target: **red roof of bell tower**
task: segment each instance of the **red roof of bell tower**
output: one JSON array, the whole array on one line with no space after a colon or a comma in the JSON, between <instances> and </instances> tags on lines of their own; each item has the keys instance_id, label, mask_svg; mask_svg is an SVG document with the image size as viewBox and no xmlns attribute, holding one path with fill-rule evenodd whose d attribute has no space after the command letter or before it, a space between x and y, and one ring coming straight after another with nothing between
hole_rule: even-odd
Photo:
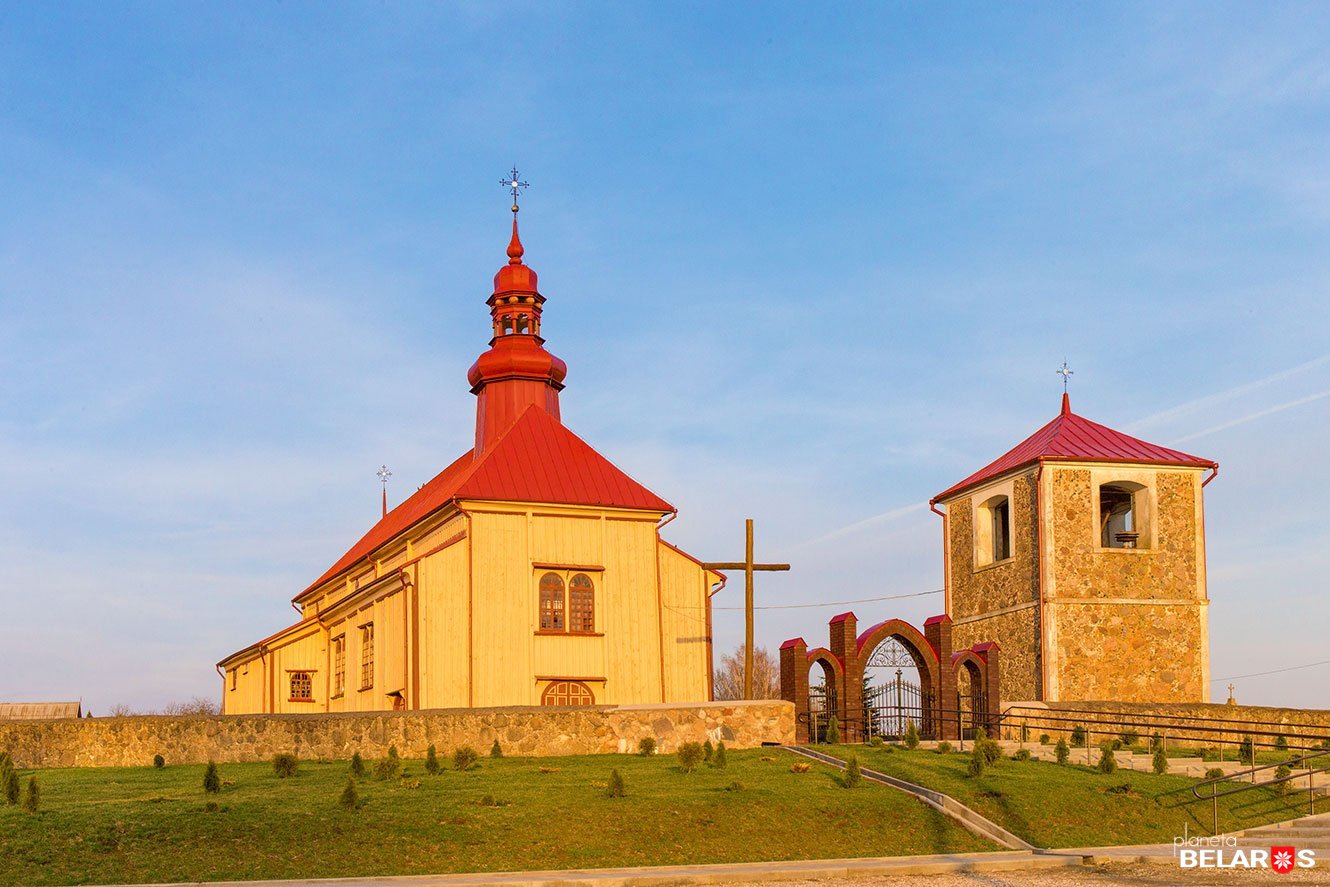
<instances>
[{"instance_id":1,"label":"red roof of bell tower","mask_svg":"<svg viewBox=\"0 0 1330 887\"><path fill-rule=\"evenodd\" d=\"M1045 461L1071 461L1171 465L1204 468L1217 468L1217 462L1141 440L1087 419L1072 412L1068 394L1064 391L1059 415L1009 451L985 467L933 497L933 504L1014 470Z\"/></svg>"}]
</instances>

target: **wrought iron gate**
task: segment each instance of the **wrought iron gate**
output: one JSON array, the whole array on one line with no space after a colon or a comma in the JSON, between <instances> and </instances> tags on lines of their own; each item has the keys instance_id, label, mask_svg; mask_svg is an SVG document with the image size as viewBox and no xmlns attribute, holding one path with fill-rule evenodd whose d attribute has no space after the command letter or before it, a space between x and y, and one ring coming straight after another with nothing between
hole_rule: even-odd
<instances>
[{"instance_id":1,"label":"wrought iron gate","mask_svg":"<svg viewBox=\"0 0 1330 887\"><path fill-rule=\"evenodd\" d=\"M809 740L813 742L824 742L831 716L837 711L835 688L825 685L809 687L807 720Z\"/></svg>"},{"instance_id":2,"label":"wrought iron gate","mask_svg":"<svg viewBox=\"0 0 1330 887\"><path fill-rule=\"evenodd\" d=\"M917 684L905 680L901 669L895 672L894 678L879 686L867 688L865 695L865 728L868 736L878 735L892 739L903 737L912 721L921 736L929 736L932 732L930 714L932 706L932 694Z\"/></svg>"}]
</instances>

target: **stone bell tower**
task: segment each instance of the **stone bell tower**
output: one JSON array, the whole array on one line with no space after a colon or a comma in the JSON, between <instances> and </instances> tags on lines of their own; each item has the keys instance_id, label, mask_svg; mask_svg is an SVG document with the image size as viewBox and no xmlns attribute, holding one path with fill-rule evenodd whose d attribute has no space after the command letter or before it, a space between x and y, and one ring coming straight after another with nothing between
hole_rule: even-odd
<instances>
[{"instance_id":1,"label":"stone bell tower","mask_svg":"<svg viewBox=\"0 0 1330 887\"><path fill-rule=\"evenodd\" d=\"M1002 649L1001 697L1006 700L1209 701L1208 621L1202 488L1218 474L1217 462L1139 440L1074 414L1064 392L1060 415L995 461L934 497L932 510L943 516L947 613L954 622L954 643L959 649L979 640L997 639Z\"/></svg>"}]
</instances>

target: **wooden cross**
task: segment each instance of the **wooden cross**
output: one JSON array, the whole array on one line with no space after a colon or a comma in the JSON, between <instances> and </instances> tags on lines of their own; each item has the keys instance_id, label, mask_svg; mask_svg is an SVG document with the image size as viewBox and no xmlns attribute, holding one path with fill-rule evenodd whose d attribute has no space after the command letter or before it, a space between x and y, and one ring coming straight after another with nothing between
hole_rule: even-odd
<instances>
[{"instance_id":1,"label":"wooden cross","mask_svg":"<svg viewBox=\"0 0 1330 887\"><path fill-rule=\"evenodd\" d=\"M755 571L790 571L790 564L760 564L754 562L754 542L753 519L749 518L746 522L745 560L741 562L724 562L704 563L702 567L712 570L745 570L745 612L746 618L744 676L744 699L753 699L754 603L754 579L753 575Z\"/></svg>"}]
</instances>

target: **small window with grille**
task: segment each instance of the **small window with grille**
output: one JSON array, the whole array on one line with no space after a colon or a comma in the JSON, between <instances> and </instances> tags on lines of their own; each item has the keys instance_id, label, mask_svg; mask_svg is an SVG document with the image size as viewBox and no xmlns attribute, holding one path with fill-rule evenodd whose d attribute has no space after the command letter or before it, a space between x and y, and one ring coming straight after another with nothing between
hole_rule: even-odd
<instances>
[{"instance_id":1,"label":"small window with grille","mask_svg":"<svg viewBox=\"0 0 1330 887\"><path fill-rule=\"evenodd\" d=\"M312 673L307 671L291 671L290 676L290 701L313 701Z\"/></svg>"}]
</instances>

